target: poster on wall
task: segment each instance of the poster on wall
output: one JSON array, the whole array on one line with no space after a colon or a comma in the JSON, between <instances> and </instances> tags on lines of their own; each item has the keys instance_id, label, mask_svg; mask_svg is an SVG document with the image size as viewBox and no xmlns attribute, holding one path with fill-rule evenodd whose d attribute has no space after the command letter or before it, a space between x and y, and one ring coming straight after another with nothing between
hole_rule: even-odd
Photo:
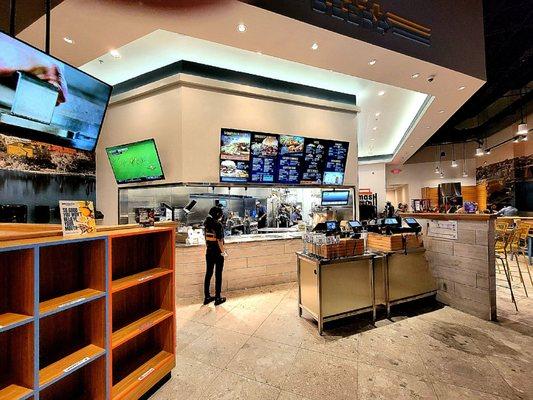
<instances>
[{"instance_id":1,"label":"poster on wall","mask_svg":"<svg viewBox=\"0 0 533 400\"><path fill-rule=\"evenodd\" d=\"M349 142L331 141L328 146L325 166L323 179L323 183L327 185L342 185L344 181L345 170L349 146Z\"/></svg>"},{"instance_id":2,"label":"poster on wall","mask_svg":"<svg viewBox=\"0 0 533 400\"><path fill-rule=\"evenodd\" d=\"M278 167L277 182L284 184L296 184L300 183L300 176L303 159L304 149L304 137L298 136L281 135L279 138L280 149L278 159Z\"/></svg>"},{"instance_id":3,"label":"poster on wall","mask_svg":"<svg viewBox=\"0 0 533 400\"><path fill-rule=\"evenodd\" d=\"M64 235L82 235L96 232L96 225L94 207L92 201L60 201L59 203L62 229Z\"/></svg>"},{"instance_id":4,"label":"poster on wall","mask_svg":"<svg viewBox=\"0 0 533 400\"><path fill-rule=\"evenodd\" d=\"M304 144L304 157L303 168L300 183L305 184L323 184L323 177L327 148L327 141L323 140L306 138Z\"/></svg>"},{"instance_id":5,"label":"poster on wall","mask_svg":"<svg viewBox=\"0 0 533 400\"><path fill-rule=\"evenodd\" d=\"M250 181L256 183L274 183L276 175L276 163L279 147L279 140L277 135L254 133L253 132L251 142Z\"/></svg>"},{"instance_id":6,"label":"poster on wall","mask_svg":"<svg viewBox=\"0 0 533 400\"><path fill-rule=\"evenodd\" d=\"M243 183L249 181L249 172L251 140L251 133L247 132L232 130L227 130L223 129L221 135L220 160L220 178L221 182L228 182Z\"/></svg>"}]
</instances>

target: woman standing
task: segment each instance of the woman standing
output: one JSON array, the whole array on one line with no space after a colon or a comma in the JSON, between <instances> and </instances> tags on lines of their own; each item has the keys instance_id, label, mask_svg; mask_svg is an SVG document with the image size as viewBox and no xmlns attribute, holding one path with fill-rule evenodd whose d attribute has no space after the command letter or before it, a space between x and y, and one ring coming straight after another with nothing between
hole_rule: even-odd
<instances>
[{"instance_id":1,"label":"woman standing","mask_svg":"<svg viewBox=\"0 0 533 400\"><path fill-rule=\"evenodd\" d=\"M216 306L225 302L227 298L221 297L222 275L224 263L224 256L226 255L224 247L224 229L221 222L224 213L220 207L212 207L204 223L206 247L206 272L204 282L204 300L203 304L206 305L213 301ZM210 283L215 269L215 297L210 296Z\"/></svg>"}]
</instances>

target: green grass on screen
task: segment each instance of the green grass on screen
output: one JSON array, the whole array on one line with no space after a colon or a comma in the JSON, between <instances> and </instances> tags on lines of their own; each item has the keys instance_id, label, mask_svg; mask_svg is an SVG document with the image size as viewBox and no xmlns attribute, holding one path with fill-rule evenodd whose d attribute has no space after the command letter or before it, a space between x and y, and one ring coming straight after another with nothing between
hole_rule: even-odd
<instances>
[{"instance_id":1,"label":"green grass on screen","mask_svg":"<svg viewBox=\"0 0 533 400\"><path fill-rule=\"evenodd\" d=\"M154 142L150 140L122 146L117 146L107 149L108 156L117 181L120 182L131 180L137 180L141 178L154 177L161 177L163 173L157 153ZM116 150L123 150L120 153Z\"/></svg>"}]
</instances>

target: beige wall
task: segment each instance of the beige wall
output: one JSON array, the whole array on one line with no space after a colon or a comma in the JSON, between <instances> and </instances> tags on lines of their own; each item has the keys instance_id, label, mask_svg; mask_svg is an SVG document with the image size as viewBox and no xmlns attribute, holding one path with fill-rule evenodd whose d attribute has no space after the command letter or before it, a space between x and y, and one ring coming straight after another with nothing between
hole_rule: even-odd
<instances>
[{"instance_id":1,"label":"beige wall","mask_svg":"<svg viewBox=\"0 0 533 400\"><path fill-rule=\"evenodd\" d=\"M163 164L166 183L179 182L219 182L219 151L220 129L224 127L350 141L350 149L345 184L357 185L357 158L356 107L309 98L195 77L180 75L141 88L114 98L108 112L97 151L97 208L105 214L105 224L113 224L118 222L118 190L105 153L105 147L153 137L156 141Z\"/></svg>"},{"instance_id":2,"label":"beige wall","mask_svg":"<svg viewBox=\"0 0 533 400\"><path fill-rule=\"evenodd\" d=\"M386 167L385 163L376 163L372 164L360 164L358 167L359 179L359 183L358 187L362 189L369 189L378 195L378 210L384 209L386 198Z\"/></svg>"}]
</instances>

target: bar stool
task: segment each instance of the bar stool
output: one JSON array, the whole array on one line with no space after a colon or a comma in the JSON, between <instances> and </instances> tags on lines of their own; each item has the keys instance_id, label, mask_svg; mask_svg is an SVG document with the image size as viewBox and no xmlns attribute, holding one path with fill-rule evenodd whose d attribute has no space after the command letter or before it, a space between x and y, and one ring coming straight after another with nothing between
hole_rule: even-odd
<instances>
[{"instance_id":1,"label":"bar stool","mask_svg":"<svg viewBox=\"0 0 533 400\"><path fill-rule=\"evenodd\" d=\"M507 257L508 253L508 247L513 235L513 231L508 229L500 230L497 225L496 229L495 242L495 255L496 259L500 261L504 270L509 287L511 295L511 299L515 306L516 311L518 311L517 303L514 294L512 287L511 280L511 276Z\"/></svg>"},{"instance_id":2,"label":"bar stool","mask_svg":"<svg viewBox=\"0 0 533 400\"><path fill-rule=\"evenodd\" d=\"M533 286L533 281L531 273L529 264L528 251L528 237L530 233L533 228L532 224L523 221L519 223L518 228L517 237L518 235L516 248L514 249L516 258L518 261L518 256L522 255L524 259L526 268L529 276L531 285Z\"/></svg>"},{"instance_id":3,"label":"bar stool","mask_svg":"<svg viewBox=\"0 0 533 400\"><path fill-rule=\"evenodd\" d=\"M529 297L527 291L526 285L523 277L522 270L520 266L519 256L520 254L520 248L521 244L520 243L522 227L517 226L512 229L510 242L509 243L509 251L511 260L515 259L517 267L519 274L520 280L523 286L526 297ZM526 231L529 231L528 227ZM526 237L527 239L527 232ZM530 277L531 280L531 274Z\"/></svg>"}]
</instances>

